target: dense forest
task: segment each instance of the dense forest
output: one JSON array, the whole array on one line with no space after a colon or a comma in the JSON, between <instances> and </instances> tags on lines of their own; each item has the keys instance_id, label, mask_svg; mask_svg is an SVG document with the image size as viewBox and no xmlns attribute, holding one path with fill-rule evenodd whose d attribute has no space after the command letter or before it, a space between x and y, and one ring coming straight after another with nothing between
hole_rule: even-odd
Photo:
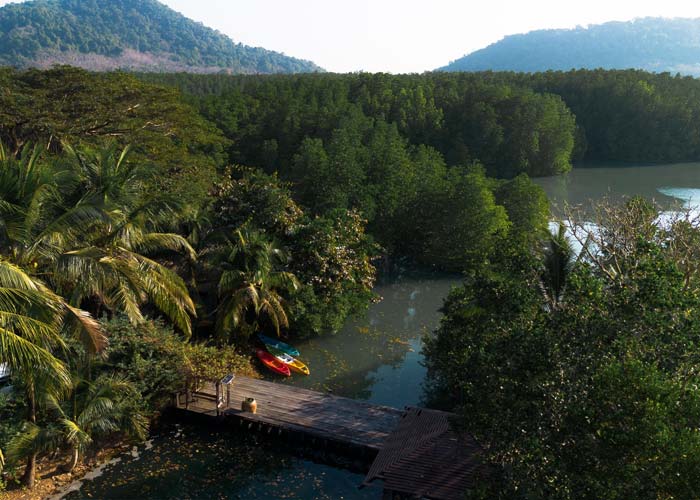
<instances>
[{"instance_id":1,"label":"dense forest","mask_svg":"<svg viewBox=\"0 0 700 500\"><path fill-rule=\"evenodd\" d=\"M647 200L632 198L621 206L603 202L596 206L594 216L571 212L559 229L529 245L507 242L450 294L444 306L444 316L436 335L427 336L425 349L432 402L460 412L462 428L474 433L485 447L487 460L500 466L499 472L468 498L502 499L696 498L700 467L700 381L697 370L700 311L697 255L700 250L700 223L696 212L665 214Z\"/></svg>"},{"instance_id":2,"label":"dense forest","mask_svg":"<svg viewBox=\"0 0 700 500\"><path fill-rule=\"evenodd\" d=\"M700 83L694 78L634 71L579 70L570 72L441 74L391 76L383 74L274 76L265 78L185 75L141 75L146 80L176 86L188 95L188 101L234 142L228 150L231 161L265 166L272 161L284 177L288 171L302 141L308 137L327 142L330 135L349 114L376 122L389 122L412 145L428 145L439 151L449 165L462 165L478 159L493 177L511 177L523 172L531 176L552 175L568 171L572 160L591 162L675 162L700 160Z\"/></svg>"},{"instance_id":3,"label":"dense forest","mask_svg":"<svg viewBox=\"0 0 700 500\"><path fill-rule=\"evenodd\" d=\"M694 75L700 74L700 19L643 18L625 22L611 22L572 29L549 29L508 36L497 42L463 57L440 69L444 71L499 71L542 72L550 70L593 69L637 69L655 72L666 72Z\"/></svg>"},{"instance_id":4,"label":"dense forest","mask_svg":"<svg viewBox=\"0 0 700 500\"><path fill-rule=\"evenodd\" d=\"M337 331L348 316L364 310L372 300L377 264L396 258L410 258L445 269L468 271L505 242L543 231L549 212L544 194L524 175L508 180L491 179L476 160L450 168L436 148L409 143L396 123L372 119L353 106L335 109L337 121L326 128L328 149L320 136L299 137L300 143L287 167L298 175L293 183L270 147L231 162L236 137L217 128L171 88L144 83L125 73L95 74L63 66L49 71L4 69L0 73L2 108L0 119L0 317L6 326L0 329L0 361L12 374L14 389L10 396L0 395L0 449L11 481L30 486L36 481L37 459L51 453L67 453L66 470L73 470L91 449L116 433L127 439L143 439L150 419L177 385L194 377L217 379L229 372L250 373L250 339L255 332L298 337ZM539 101L533 92L514 93L515 106ZM253 158L268 158L257 166Z\"/></svg>"},{"instance_id":5,"label":"dense forest","mask_svg":"<svg viewBox=\"0 0 700 500\"><path fill-rule=\"evenodd\" d=\"M696 80L634 71L584 71L539 74L315 75L239 77L220 75L93 73L61 66L49 71L1 69L0 79L0 363L11 371L13 391L0 395L0 487L34 484L39 458L54 456L70 471L109 439L141 440L170 394L193 378L217 379L230 372L254 374L250 353L255 332L295 339L337 332L349 316L363 311L376 298L373 289L378 274L398 263L463 273L464 281L446 300L442 325L424 341L432 404L460 413L463 427L477 437L497 472L472 493L480 498L692 498L700 473L700 411L697 372L699 222L691 214L665 215L644 200L633 199L623 206L598 205L594 230L575 212L558 232L550 234L551 213L545 194L529 177L567 172L573 159L663 161L699 159ZM583 251L574 252L571 235Z\"/></svg>"},{"instance_id":6,"label":"dense forest","mask_svg":"<svg viewBox=\"0 0 700 500\"><path fill-rule=\"evenodd\" d=\"M95 70L128 69L146 71L228 72L245 74L312 72L321 70L315 64L275 52L234 43L230 38L185 17L155 0L36 0L27 2L7 5L0 9L0 64L21 67L50 67L55 64L69 64Z\"/></svg>"}]
</instances>

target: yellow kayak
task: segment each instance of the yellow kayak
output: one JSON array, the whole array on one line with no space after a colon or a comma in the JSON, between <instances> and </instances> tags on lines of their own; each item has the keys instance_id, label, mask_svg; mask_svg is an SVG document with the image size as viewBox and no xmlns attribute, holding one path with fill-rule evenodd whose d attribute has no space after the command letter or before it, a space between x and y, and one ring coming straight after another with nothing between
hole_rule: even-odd
<instances>
[{"instance_id":1,"label":"yellow kayak","mask_svg":"<svg viewBox=\"0 0 700 500\"><path fill-rule=\"evenodd\" d=\"M267 346L270 353L276 357L280 361L284 363L288 366L290 370L306 375L310 375L310 371L308 367L301 361L278 349L276 349L270 346Z\"/></svg>"}]
</instances>

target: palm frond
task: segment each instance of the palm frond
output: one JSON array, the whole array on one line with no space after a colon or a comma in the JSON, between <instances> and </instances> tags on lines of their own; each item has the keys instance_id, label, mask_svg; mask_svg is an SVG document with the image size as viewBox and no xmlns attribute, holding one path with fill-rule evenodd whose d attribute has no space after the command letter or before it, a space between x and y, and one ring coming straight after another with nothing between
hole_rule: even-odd
<instances>
[{"instance_id":1,"label":"palm frond","mask_svg":"<svg viewBox=\"0 0 700 500\"><path fill-rule=\"evenodd\" d=\"M0 328L0 359L9 366L10 370L16 372L25 373L29 370L37 372L43 371L52 373L55 378L62 381L67 384L71 381L66 366L49 351L28 340L17 335L13 332L4 328Z\"/></svg>"},{"instance_id":2,"label":"palm frond","mask_svg":"<svg viewBox=\"0 0 700 500\"><path fill-rule=\"evenodd\" d=\"M26 422L21 432L11 439L6 449L8 462L16 463L32 455L39 453L57 450L61 445L63 435L59 430L52 426L40 427L30 422Z\"/></svg>"},{"instance_id":3,"label":"palm frond","mask_svg":"<svg viewBox=\"0 0 700 500\"><path fill-rule=\"evenodd\" d=\"M92 317L88 312L65 304L67 315L67 326L72 333L77 334L77 336L90 353L95 354L102 352L107 347L108 343L106 335L99 322Z\"/></svg>"},{"instance_id":4,"label":"palm frond","mask_svg":"<svg viewBox=\"0 0 700 500\"><path fill-rule=\"evenodd\" d=\"M167 233L149 233L144 235L141 241L133 247L135 251L146 254L146 255L165 250L183 254L189 258L193 262L197 260L197 255L195 251L189 243L187 239L177 234Z\"/></svg>"}]
</instances>

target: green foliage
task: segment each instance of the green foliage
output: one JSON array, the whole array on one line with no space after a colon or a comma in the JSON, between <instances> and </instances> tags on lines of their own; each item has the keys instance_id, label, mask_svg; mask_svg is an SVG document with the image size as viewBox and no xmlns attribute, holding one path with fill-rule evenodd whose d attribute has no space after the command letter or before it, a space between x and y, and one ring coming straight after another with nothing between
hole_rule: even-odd
<instances>
[{"instance_id":1,"label":"green foliage","mask_svg":"<svg viewBox=\"0 0 700 500\"><path fill-rule=\"evenodd\" d=\"M106 354L106 366L116 372L125 374L145 399L151 412L160 409L163 404L168 402L174 393L182 389L182 371L185 365L185 345L172 328L159 321L146 321L134 326L126 317L119 316L103 322L103 326L109 337L110 341Z\"/></svg>"},{"instance_id":2,"label":"green foliage","mask_svg":"<svg viewBox=\"0 0 700 500\"><path fill-rule=\"evenodd\" d=\"M303 213L301 209L293 200L287 185L279 181L276 174L268 175L259 170L241 167L237 167L227 171L225 177L216 186L214 192L214 199L212 207L214 225L219 228L238 229L247 224L251 224L270 234L280 236L294 231L299 223Z\"/></svg>"},{"instance_id":3,"label":"green foliage","mask_svg":"<svg viewBox=\"0 0 700 500\"><path fill-rule=\"evenodd\" d=\"M0 218L3 222L5 246L4 258L40 274L50 287L67 300L61 306L83 334L92 337L93 351L98 351L103 341L89 318L74 308L85 307L95 314L102 308L124 312L135 322L142 320L141 306L149 301L174 322L186 336L190 334L190 314L194 314L194 306L183 281L175 272L148 257L158 252L186 253L189 258L194 258L194 252L184 238L174 234L157 232L164 219L176 213L167 200L146 194L150 172L127 160L128 148L119 154L113 146L96 152L75 150L67 146L67 158L43 160L37 147L32 153L27 147L19 160L8 158L0 161L2 172Z\"/></svg>"},{"instance_id":4,"label":"green foliage","mask_svg":"<svg viewBox=\"0 0 700 500\"><path fill-rule=\"evenodd\" d=\"M23 402L10 391L6 392L0 392L0 473L1 475L6 462L2 452L7 450L7 445L13 436L20 431L22 424L21 416L23 407ZM2 493L4 483L0 474L0 491Z\"/></svg>"},{"instance_id":5,"label":"green foliage","mask_svg":"<svg viewBox=\"0 0 700 500\"><path fill-rule=\"evenodd\" d=\"M694 498L700 474L700 435L697 426L700 396L696 365L700 355L694 340L700 330L700 296L688 256L696 252L698 224L682 216L663 225L655 224L658 213L651 205L632 199L625 208L599 207L595 230L581 223L573 232L580 241L593 240L575 264L561 232L552 236L552 246L538 259L527 250L506 249L499 258L466 280L463 287L454 291L445 304L445 317L435 335L426 338L426 358L435 399L460 410L464 416L464 426L483 442L492 461L503 466L501 478L484 495L488 498Z\"/></svg>"},{"instance_id":6,"label":"green foliage","mask_svg":"<svg viewBox=\"0 0 700 500\"><path fill-rule=\"evenodd\" d=\"M283 270L287 260L286 254L272 241L255 231L239 229L230 236L226 235L222 244L210 250L213 267L222 270L218 282L218 303L216 311L216 333L220 340L231 340L235 335L247 337L253 332L270 330L279 336L282 329L289 328L289 322L285 297L293 294L300 287L297 278L291 273Z\"/></svg>"},{"instance_id":7,"label":"green foliage","mask_svg":"<svg viewBox=\"0 0 700 500\"><path fill-rule=\"evenodd\" d=\"M237 375L250 376L256 376L257 372L253 368L251 364L251 358L238 352L233 346L221 346L215 347L202 344L186 344L184 348L186 363L185 375L192 379L214 381L218 381L227 375L232 373Z\"/></svg>"},{"instance_id":8,"label":"green foliage","mask_svg":"<svg viewBox=\"0 0 700 500\"><path fill-rule=\"evenodd\" d=\"M471 76L487 82L529 88L536 91L559 95L576 117L577 126L575 151L578 159L593 162L648 162L671 163L686 161L697 161L700 157L697 119L700 109L697 104L700 87L696 79L667 73L656 74L633 70L617 71L589 70L527 74L503 73L485 73Z\"/></svg>"},{"instance_id":9,"label":"green foliage","mask_svg":"<svg viewBox=\"0 0 700 500\"><path fill-rule=\"evenodd\" d=\"M538 243L547 230L547 224L550 218L550 206L544 190L535 184L525 175L521 174L510 181L504 182L497 186L494 192L497 204L503 206L512 225L509 234L509 239L520 241L526 244Z\"/></svg>"},{"instance_id":10,"label":"green foliage","mask_svg":"<svg viewBox=\"0 0 700 500\"><path fill-rule=\"evenodd\" d=\"M693 49L700 31L700 25L696 19L644 18L626 22L613 22L570 29L553 29L532 31L524 34L507 36L502 40L452 62L440 71L498 71L543 72L553 70L567 71L572 68L605 69L636 68L654 72L666 72L696 75L700 72L696 53Z\"/></svg>"},{"instance_id":11,"label":"green foliage","mask_svg":"<svg viewBox=\"0 0 700 500\"><path fill-rule=\"evenodd\" d=\"M409 210L404 217L413 217L407 220L414 228L413 236L419 246L418 255L423 262L458 271L469 269L487 260L495 248L496 243L507 234L510 224L504 207L497 205L489 181L479 167L473 167L465 172L456 168L450 169L442 183L442 189L430 192L425 197L416 199L416 203L422 205L421 216Z\"/></svg>"},{"instance_id":12,"label":"green foliage","mask_svg":"<svg viewBox=\"0 0 700 500\"><path fill-rule=\"evenodd\" d=\"M295 276L299 283L295 294L284 296L290 311L291 330L302 335L318 334L327 331L337 331L348 316L364 309L373 296L371 291L376 271L370 261L378 251L365 233L366 222L355 212L339 209L320 217L308 217L293 200L289 187L273 175L268 175L256 170L239 168L233 172L233 176L218 185L214 202L212 225L216 228L232 229L246 225L250 228L256 228L269 238L276 240L280 248L288 254L288 260L278 262L279 270ZM216 240L216 231L212 237Z\"/></svg>"},{"instance_id":13,"label":"green foliage","mask_svg":"<svg viewBox=\"0 0 700 500\"><path fill-rule=\"evenodd\" d=\"M186 204L197 207L203 203L216 177L216 169L222 162L222 151L226 141L172 90L141 83L133 77L122 73L96 74L68 67L60 67L45 71L32 70L21 72L9 69L0 69L0 110L0 142L4 143L10 156L17 156L27 143L48 144L48 150L54 152L62 150L62 142L79 146L103 147L116 140L121 148L131 145L133 159L138 165L151 167L155 174L150 180L149 188L157 192L171 194Z\"/></svg>"},{"instance_id":14,"label":"green foliage","mask_svg":"<svg viewBox=\"0 0 700 500\"><path fill-rule=\"evenodd\" d=\"M407 167L406 153L402 151L402 143L431 146L442 153L449 165L463 166L477 160L486 166L489 175L512 177L518 174L551 175L569 170L575 132L575 119L559 97L532 92L523 85L513 85L508 82L490 82L483 75L437 74L391 76L386 74L308 75L261 77L198 76L194 75L141 75L144 80L174 85L191 95L190 100L233 141L228 154L233 163L276 168L282 177L300 184L301 203L318 212L330 206L351 206L358 209L371 221L377 208L391 210ZM376 197L386 192L389 198L380 202ZM374 203L364 207L368 199Z\"/></svg>"},{"instance_id":15,"label":"green foliage","mask_svg":"<svg viewBox=\"0 0 700 500\"><path fill-rule=\"evenodd\" d=\"M293 257L290 263L290 269L300 281L301 287L291 305L293 328L302 335L307 336L328 331L336 332L342 327L347 317L365 310L367 306L376 297L372 291L377 273L372 261L378 250L365 233L366 221L355 212L339 210L324 217L316 217L300 227L290 242Z\"/></svg>"},{"instance_id":16,"label":"green foliage","mask_svg":"<svg viewBox=\"0 0 700 500\"><path fill-rule=\"evenodd\" d=\"M320 71L319 67L309 62L289 57L279 53L235 43L223 34L186 18L177 12L154 0L122 0L100 1L66 0L41 0L20 4L9 4L0 9L0 63L7 65L49 67L55 64L70 62L93 70L128 69L208 72L227 71L237 73L271 73Z\"/></svg>"}]
</instances>

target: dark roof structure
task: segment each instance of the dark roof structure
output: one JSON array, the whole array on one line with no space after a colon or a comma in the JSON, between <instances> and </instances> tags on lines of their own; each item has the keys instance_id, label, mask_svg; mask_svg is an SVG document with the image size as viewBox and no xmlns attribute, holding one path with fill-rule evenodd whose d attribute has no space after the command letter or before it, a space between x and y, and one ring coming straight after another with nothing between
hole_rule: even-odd
<instances>
[{"instance_id":1,"label":"dark roof structure","mask_svg":"<svg viewBox=\"0 0 700 500\"><path fill-rule=\"evenodd\" d=\"M481 456L483 450L472 436L460 434L453 430L450 421L454 414L433 410L412 407L408 407L402 417L398 427L387 439L371 467L362 485L367 486L377 479L382 480L385 491L407 497L441 500L462 499L467 489L472 489L480 478L488 474L489 468L482 463Z\"/></svg>"}]
</instances>

